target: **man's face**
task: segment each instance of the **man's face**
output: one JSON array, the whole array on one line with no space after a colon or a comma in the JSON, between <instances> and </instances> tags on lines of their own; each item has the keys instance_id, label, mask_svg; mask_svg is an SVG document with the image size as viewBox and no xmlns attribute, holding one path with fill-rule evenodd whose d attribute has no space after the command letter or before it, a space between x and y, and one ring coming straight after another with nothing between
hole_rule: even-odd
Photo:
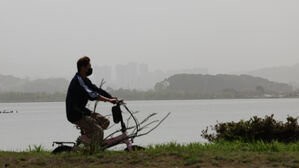
<instances>
[{"instance_id":1,"label":"man's face","mask_svg":"<svg viewBox=\"0 0 299 168\"><path fill-rule=\"evenodd\" d=\"M84 65L81 69L82 73L86 74L87 73L89 68L91 68L91 64L89 63L85 68Z\"/></svg>"}]
</instances>

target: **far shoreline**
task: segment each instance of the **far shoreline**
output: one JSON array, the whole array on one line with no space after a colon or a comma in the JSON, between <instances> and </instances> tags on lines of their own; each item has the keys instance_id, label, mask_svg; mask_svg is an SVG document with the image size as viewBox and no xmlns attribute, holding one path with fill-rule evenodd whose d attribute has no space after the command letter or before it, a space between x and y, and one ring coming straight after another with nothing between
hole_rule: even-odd
<instances>
[{"instance_id":1,"label":"far shoreline","mask_svg":"<svg viewBox=\"0 0 299 168\"><path fill-rule=\"evenodd\" d=\"M143 102L150 101L187 101L198 100L196 101L203 100L268 100L285 99L299 99L299 97L273 97L269 98L212 98L194 99L136 99L138 100L124 99L124 100L128 102L129 101L145 101ZM66 101L20 101L2 102L0 100L0 104L8 104L25 103L63 103Z\"/></svg>"}]
</instances>

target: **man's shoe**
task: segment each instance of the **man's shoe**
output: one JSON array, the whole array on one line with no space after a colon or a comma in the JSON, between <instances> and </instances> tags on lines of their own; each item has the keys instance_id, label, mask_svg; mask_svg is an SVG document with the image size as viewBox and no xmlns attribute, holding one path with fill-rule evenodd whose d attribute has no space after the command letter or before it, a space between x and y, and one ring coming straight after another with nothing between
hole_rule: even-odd
<instances>
[{"instance_id":1,"label":"man's shoe","mask_svg":"<svg viewBox=\"0 0 299 168\"><path fill-rule=\"evenodd\" d=\"M79 138L80 141L86 144L91 144L91 139L89 138L85 135L81 135Z\"/></svg>"}]
</instances>

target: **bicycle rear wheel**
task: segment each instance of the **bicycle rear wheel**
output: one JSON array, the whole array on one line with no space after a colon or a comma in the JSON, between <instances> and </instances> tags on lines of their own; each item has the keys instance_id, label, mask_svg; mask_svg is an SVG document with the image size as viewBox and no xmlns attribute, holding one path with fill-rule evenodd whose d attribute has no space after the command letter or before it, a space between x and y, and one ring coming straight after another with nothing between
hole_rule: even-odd
<instances>
[{"instance_id":1,"label":"bicycle rear wheel","mask_svg":"<svg viewBox=\"0 0 299 168\"><path fill-rule=\"evenodd\" d=\"M145 148L137 145L132 145L133 152L134 151L146 150L145 149ZM128 148L123 149L126 151L129 151Z\"/></svg>"},{"instance_id":2,"label":"bicycle rear wheel","mask_svg":"<svg viewBox=\"0 0 299 168\"><path fill-rule=\"evenodd\" d=\"M69 146L63 145L61 146L60 146L56 148L52 151L52 154L58 154L64 152L69 152L74 148Z\"/></svg>"}]
</instances>

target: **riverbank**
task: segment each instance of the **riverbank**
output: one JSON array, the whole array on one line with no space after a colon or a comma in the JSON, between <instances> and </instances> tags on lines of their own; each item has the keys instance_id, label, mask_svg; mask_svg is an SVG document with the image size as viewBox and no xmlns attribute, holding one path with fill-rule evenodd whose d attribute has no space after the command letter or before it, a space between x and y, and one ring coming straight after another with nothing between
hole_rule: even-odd
<instances>
[{"instance_id":1,"label":"riverbank","mask_svg":"<svg viewBox=\"0 0 299 168\"><path fill-rule=\"evenodd\" d=\"M299 142L286 144L277 142L269 143L258 142L254 143L230 142L218 142L214 144L209 144L193 143L184 145L173 143L159 145L149 146L143 151L130 152L116 151L106 151L97 153L92 155L88 155L80 153L65 153L57 155L52 155L49 151L45 151L40 148L36 148L22 152L12 152L4 151L0 152L0 166L5 167L33 167L37 168L46 167L57 167L66 168L70 167L87 168L112 168L151 167L167 168L170 167L186 167L191 168L208 167L280 167L299 168Z\"/></svg>"},{"instance_id":2,"label":"riverbank","mask_svg":"<svg viewBox=\"0 0 299 168\"><path fill-rule=\"evenodd\" d=\"M123 100L130 101L187 101L206 100L266 100L285 99L298 99L299 97L299 96L295 97L256 97L238 98L207 98L189 99L182 99L178 98L168 99L125 99ZM4 104L7 103L65 103L65 97L58 99L51 99L45 100L45 99L27 100L8 100L10 101L0 99L0 103ZM123 97L119 97L122 99L123 99Z\"/></svg>"},{"instance_id":3,"label":"riverbank","mask_svg":"<svg viewBox=\"0 0 299 168\"><path fill-rule=\"evenodd\" d=\"M110 94L126 100L131 100L135 101L139 100L143 101L148 100L206 100L229 99L267 99L290 98L299 98L299 91L295 91L288 93L280 94L276 93L270 94L258 94L254 92L238 93L230 94L226 93L218 94L211 94L203 95L199 93L176 91L155 91L151 90L147 91L131 90L122 89L116 90L112 90L108 90ZM33 102L65 102L66 93L64 92L47 93L43 92L0 92L0 103L10 103Z\"/></svg>"}]
</instances>

